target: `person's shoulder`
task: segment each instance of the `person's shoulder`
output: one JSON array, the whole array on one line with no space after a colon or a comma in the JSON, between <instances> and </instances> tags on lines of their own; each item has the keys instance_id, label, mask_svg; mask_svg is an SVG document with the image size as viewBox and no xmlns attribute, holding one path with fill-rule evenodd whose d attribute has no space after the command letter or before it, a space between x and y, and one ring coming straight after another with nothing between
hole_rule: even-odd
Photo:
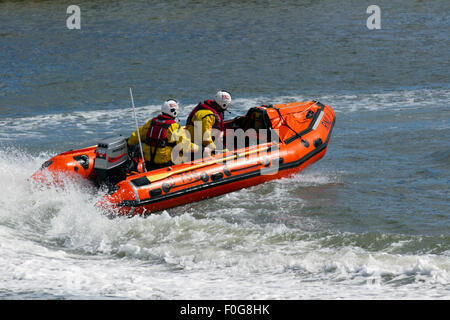
<instances>
[{"instance_id":1,"label":"person's shoulder","mask_svg":"<svg viewBox=\"0 0 450 320\"><path fill-rule=\"evenodd\" d=\"M210 115L214 115L214 113L210 110L206 109L202 109L196 112L200 115L202 115L202 117Z\"/></svg>"},{"instance_id":2,"label":"person's shoulder","mask_svg":"<svg viewBox=\"0 0 450 320\"><path fill-rule=\"evenodd\" d=\"M149 124L153 123L151 122L157 117L151 117L153 118L149 118L145 123L145 125Z\"/></svg>"}]
</instances>

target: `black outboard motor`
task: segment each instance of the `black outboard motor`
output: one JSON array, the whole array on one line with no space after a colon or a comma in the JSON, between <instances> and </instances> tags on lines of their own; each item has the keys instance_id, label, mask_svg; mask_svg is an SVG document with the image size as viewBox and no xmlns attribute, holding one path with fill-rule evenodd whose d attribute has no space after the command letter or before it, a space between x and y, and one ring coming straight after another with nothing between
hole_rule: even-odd
<instances>
[{"instance_id":1,"label":"black outboard motor","mask_svg":"<svg viewBox=\"0 0 450 320\"><path fill-rule=\"evenodd\" d=\"M120 137L114 137L108 138L98 143L96 150L96 156L94 164L94 168L97 178L97 183L100 185L106 185L109 190L113 189L115 184L126 178L126 172L129 168L132 162L129 156L127 142L123 137L119 136Z\"/></svg>"}]
</instances>

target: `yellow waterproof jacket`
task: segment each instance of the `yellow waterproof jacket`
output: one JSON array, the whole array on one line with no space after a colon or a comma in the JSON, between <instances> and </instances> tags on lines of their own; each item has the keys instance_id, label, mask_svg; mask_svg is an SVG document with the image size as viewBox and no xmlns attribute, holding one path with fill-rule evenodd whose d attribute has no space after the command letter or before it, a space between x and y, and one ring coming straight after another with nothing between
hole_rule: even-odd
<instances>
[{"instance_id":1,"label":"yellow waterproof jacket","mask_svg":"<svg viewBox=\"0 0 450 320\"><path fill-rule=\"evenodd\" d=\"M199 143L201 140L204 147L209 145L211 149L216 149L215 145L212 138L211 131L216 121L216 117L212 111L204 109L201 109L194 114L191 121L195 124L201 122L201 138L196 136L200 133L200 130L196 130L193 125L190 124L186 125L186 130L189 132L191 140Z\"/></svg>"},{"instance_id":2,"label":"yellow waterproof jacket","mask_svg":"<svg viewBox=\"0 0 450 320\"><path fill-rule=\"evenodd\" d=\"M192 143L188 137L186 136L184 128L177 123L174 123L169 126L167 130L167 139L169 144L164 147L157 147L151 146L145 143L147 133L151 126L152 119L149 119L144 125L139 128L139 133L142 143L143 152L145 161L151 161L151 157L156 147L157 149L154 158L154 164L164 164L171 161L175 163L175 159L172 156L172 151L175 143L177 145L178 149L187 152L196 152L200 149L196 144ZM139 143L137 132L135 130L128 139L128 145L133 146Z\"/></svg>"}]
</instances>

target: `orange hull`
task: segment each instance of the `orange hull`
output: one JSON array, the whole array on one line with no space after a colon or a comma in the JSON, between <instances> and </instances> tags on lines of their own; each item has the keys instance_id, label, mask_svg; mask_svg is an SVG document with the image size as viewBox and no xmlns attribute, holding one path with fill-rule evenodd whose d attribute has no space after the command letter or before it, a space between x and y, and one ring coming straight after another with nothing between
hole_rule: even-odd
<instances>
[{"instance_id":1,"label":"orange hull","mask_svg":"<svg viewBox=\"0 0 450 320\"><path fill-rule=\"evenodd\" d=\"M125 179L116 184L115 191L105 196L98 205L106 210L125 215L148 214L188 203L202 200L291 175L299 172L325 155L335 121L334 111L330 107L319 102L311 101L253 108L262 114L272 129L276 130L278 137L275 141L250 146L219 155L200 160L142 173L128 173ZM90 180L95 179L95 171L93 167L95 159L95 146L88 148L64 153L51 159L52 163L36 173L33 178L42 182L46 173L50 172L56 182L60 173L68 174ZM229 120L228 125L233 123Z\"/></svg>"}]
</instances>

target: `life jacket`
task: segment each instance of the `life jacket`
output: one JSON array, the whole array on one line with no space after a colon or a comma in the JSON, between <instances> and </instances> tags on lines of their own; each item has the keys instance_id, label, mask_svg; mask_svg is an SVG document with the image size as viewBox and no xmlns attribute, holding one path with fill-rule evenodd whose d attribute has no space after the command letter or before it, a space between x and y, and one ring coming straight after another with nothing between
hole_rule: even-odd
<instances>
[{"instance_id":1,"label":"life jacket","mask_svg":"<svg viewBox=\"0 0 450 320\"><path fill-rule=\"evenodd\" d=\"M168 146L173 146L173 142L172 144L168 142L167 131L170 126L177 122L173 118L167 115L161 114L151 120L151 125L148 130L146 136L145 143L153 147L162 148Z\"/></svg>"},{"instance_id":2,"label":"life jacket","mask_svg":"<svg viewBox=\"0 0 450 320\"><path fill-rule=\"evenodd\" d=\"M216 130L224 131L224 127L223 112L218 112L216 108L216 103L212 100L207 100L203 102L205 103L199 103L190 113L186 122L186 125L194 125L192 121L192 119L196 112L203 109L210 110L214 115L216 119L215 124L214 122L213 128L218 129Z\"/></svg>"}]
</instances>

